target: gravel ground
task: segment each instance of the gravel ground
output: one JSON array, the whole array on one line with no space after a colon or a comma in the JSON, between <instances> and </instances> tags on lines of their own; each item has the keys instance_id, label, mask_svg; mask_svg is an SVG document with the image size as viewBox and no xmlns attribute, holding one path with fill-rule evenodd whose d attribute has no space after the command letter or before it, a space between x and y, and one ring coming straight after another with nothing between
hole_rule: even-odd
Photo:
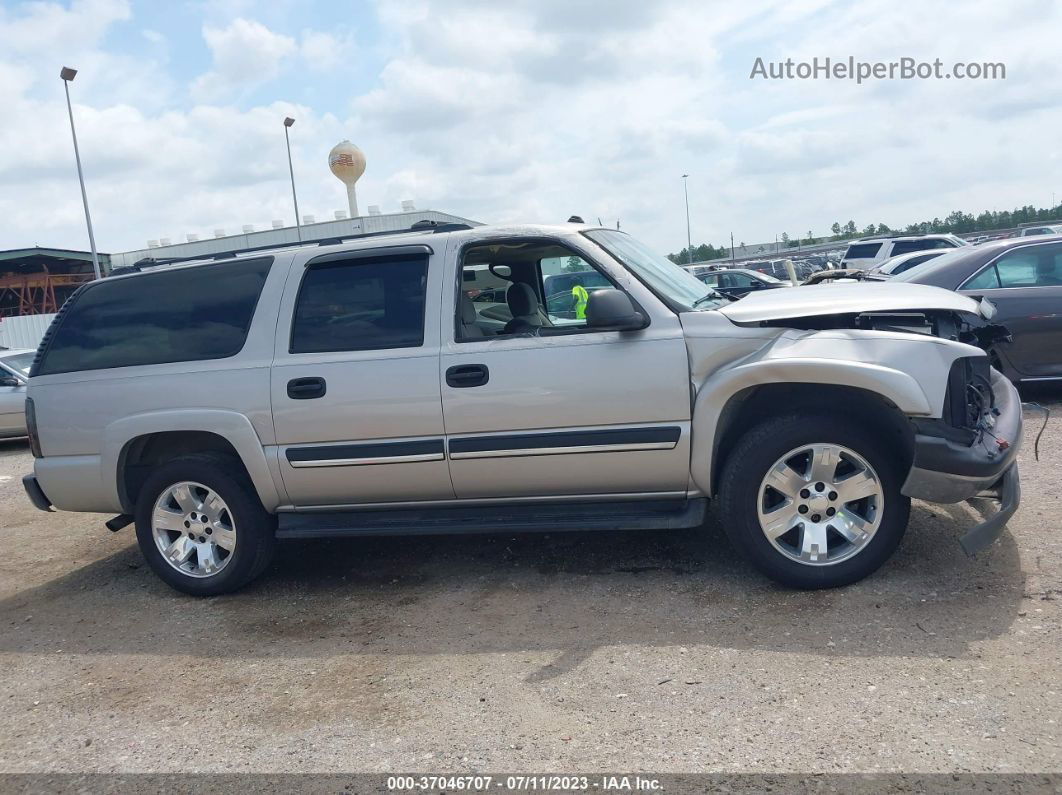
<instances>
[{"instance_id":1,"label":"gravel ground","mask_svg":"<svg viewBox=\"0 0 1062 795\"><path fill-rule=\"evenodd\" d=\"M1021 465L1025 503L1001 541L975 559L966 559L955 540L970 517L964 509L915 503L910 530L898 554L875 577L843 590L796 594L760 579L730 548L713 520L707 530L679 533L619 533L359 540L283 544L274 569L238 595L197 601L169 590L142 564L130 529L111 535L97 515L38 513L22 494L20 477L32 464L24 442L0 442L0 772L478 771L1062 772L1062 426L1062 393L1029 394L1057 411L1034 462L1031 448L1040 415L1028 411Z\"/></svg>"}]
</instances>

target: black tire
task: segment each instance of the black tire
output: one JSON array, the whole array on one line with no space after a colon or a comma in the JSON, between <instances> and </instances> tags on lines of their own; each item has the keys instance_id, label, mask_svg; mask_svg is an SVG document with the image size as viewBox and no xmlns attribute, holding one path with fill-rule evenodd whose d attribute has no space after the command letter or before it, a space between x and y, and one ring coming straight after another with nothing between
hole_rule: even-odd
<instances>
[{"instance_id":1,"label":"black tire","mask_svg":"<svg viewBox=\"0 0 1062 795\"><path fill-rule=\"evenodd\" d=\"M785 586L801 589L817 589L844 586L864 578L880 568L896 549L905 533L909 518L910 500L899 492L902 484L898 452L883 439L846 417L796 413L766 420L746 432L727 455L719 486L719 517L729 539L762 573ZM842 445L861 456L876 471L882 487L884 507L880 525L866 546L851 557L830 565L810 565L793 560L775 548L761 529L757 513L760 485L768 471L780 457L803 444L826 443Z\"/></svg>"},{"instance_id":2,"label":"black tire","mask_svg":"<svg viewBox=\"0 0 1062 795\"><path fill-rule=\"evenodd\" d=\"M148 476L139 493L135 510L136 537L144 558L158 576L176 590L195 596L212 596L235 591L262 573L271 561L276 542L276 518L264 509L253 485L240 464L227 456L206 453L181 456L162 464ZM181 573L166 561L155 542L152 531L152 513L156 502L165 489L182 481L193 481L214 490L226 504L235 523L238 540L227 564L215 574L204 577L195 577Z\"/></svg>"}]
</instances>

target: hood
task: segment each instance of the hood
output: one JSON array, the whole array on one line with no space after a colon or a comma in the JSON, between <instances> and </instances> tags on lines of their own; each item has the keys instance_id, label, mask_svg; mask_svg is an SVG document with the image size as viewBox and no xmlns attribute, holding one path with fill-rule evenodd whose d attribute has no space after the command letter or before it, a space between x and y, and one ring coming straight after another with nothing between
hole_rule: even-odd
<instances>
[{"instance_id":1,"label":"hood","mask_svg":"<svg viewBox=\"0 0 1062 795\"><path fill-rule=\"evenodd\" d=\"M717 310L735 324L755 324L780 320L873 312L899 312L944 311L971 314L981 318L980 306L975 300L941 288L907 283L863 283L816 285L754 292L738 301Z\"/></svg>"}]
</instances>

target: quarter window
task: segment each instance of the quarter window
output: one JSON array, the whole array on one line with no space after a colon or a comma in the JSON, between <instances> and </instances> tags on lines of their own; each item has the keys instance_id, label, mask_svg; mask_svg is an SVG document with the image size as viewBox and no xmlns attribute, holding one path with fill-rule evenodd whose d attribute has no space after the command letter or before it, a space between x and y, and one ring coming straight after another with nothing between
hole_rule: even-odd
<instances>
[{"instance_id":1,"label":"quarter window","mask_svg":"<svg viewBox=\"0 0 1062 795\"><path fill-rule=\"evenodd\" d=\"M57 326L49 333L33 375L42 375L89 370L225 358L237 354L244 345L255 308L273 259L269 257L181 268L162 269L138 275L94 282L75 295L56 321Z\"/></svg>"},{"instance_id":2,"label":"quarter window","mask_svg":"<svg viewBox=\"0 0 1062 795\"><path fill-rule=\"evenodd\" d=\"M290 353L312 353L418 347L423 344L427 257L382 260L349 260L309 266L303 278L294 313Z\"/></svg>"}]
</instances>

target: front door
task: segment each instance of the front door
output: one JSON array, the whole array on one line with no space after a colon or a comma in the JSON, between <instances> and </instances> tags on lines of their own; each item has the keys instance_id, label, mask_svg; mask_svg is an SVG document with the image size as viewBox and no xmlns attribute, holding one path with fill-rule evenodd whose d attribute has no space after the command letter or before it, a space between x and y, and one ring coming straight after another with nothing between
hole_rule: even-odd
<instances>
[{"instance_id":1,"label":"front door","mask_svg":"<svg viewBox=\"0 0 1062 795\"><path fill-rule=\"evenodd\" d=\"M987 297L998 309L992 322L1005 326L1012 334L1013 342L1000 346L1000 353L1022 378L1062 378L1062 255L1062 243L1049 243L1017 248L986 267L959 289L963 294Z\"/></svg>"},{"instance_id":2,"label":"front door","mask_svg":"<svg viewBox=\"0 0 1062 795\"><path fill-rule=\"evenodd\" d=\"M439 381L439 279L429 277L441 263L427 245L328 254L294 265L282 304L270 385L277 446L277 465L292 504L302 507L454 498L445 456Z\"/></svg>"},{"instance_id":3,"label":"front door","mask_svg":"<svg viewBox=\"0 0 1062 795\"><path fill-rule=\"evenodd\" d=\"M596 261L595 248L572 241L535 238L474 243L447 253L442 325L443 348L439 369L452 481L457 498L543 498L582 495L684 495L689 481L690 383L686 350L677 316L617 266ZM642 331L600 331L587 328L584 309L590 293L610 286L625 290L651 321ZM492 288L489 301L483 302L477 284L484 269L506 282L503 288Z\"/></svg>"}]
</instances>

